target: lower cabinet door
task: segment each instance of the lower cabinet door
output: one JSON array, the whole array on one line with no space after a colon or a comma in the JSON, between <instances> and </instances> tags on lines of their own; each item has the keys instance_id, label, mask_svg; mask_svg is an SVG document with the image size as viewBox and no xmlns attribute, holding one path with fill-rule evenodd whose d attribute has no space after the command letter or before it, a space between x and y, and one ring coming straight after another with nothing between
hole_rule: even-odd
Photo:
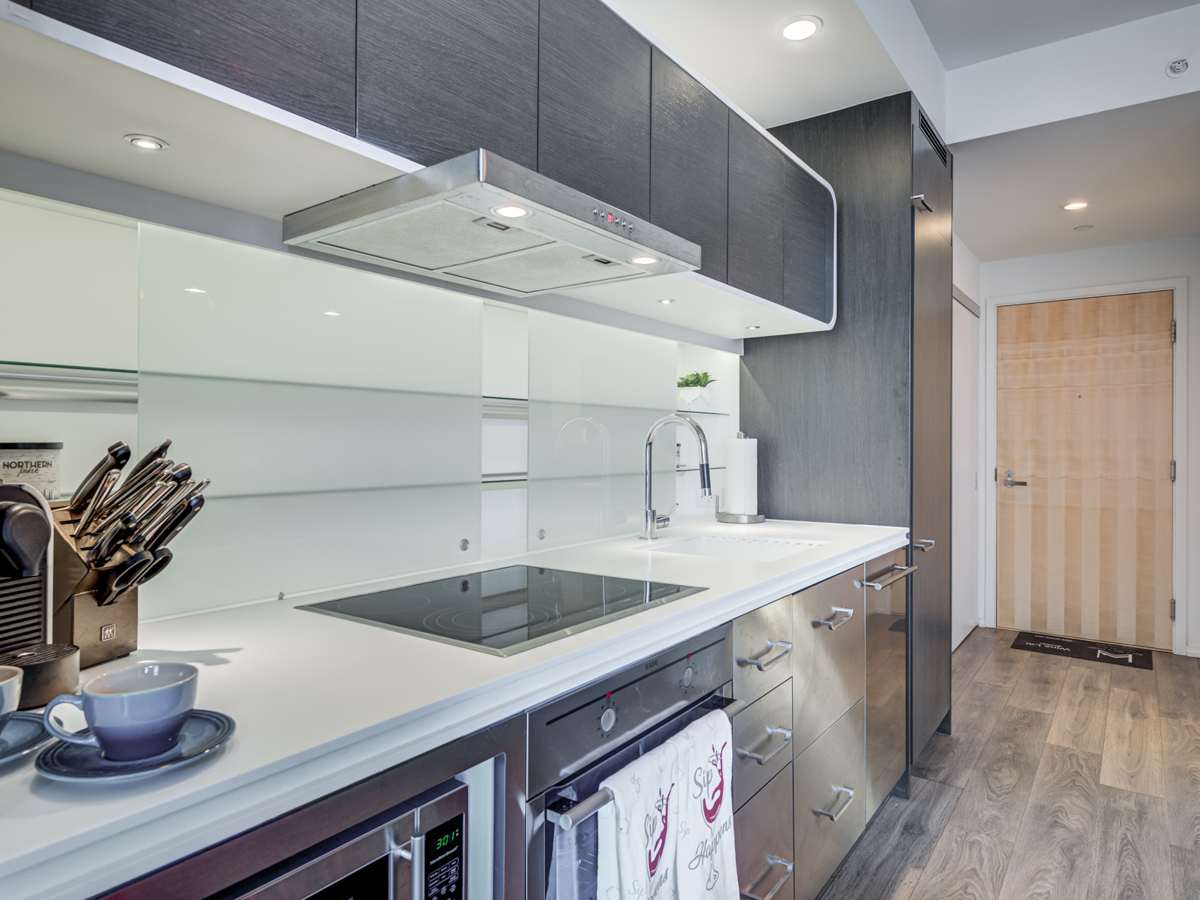
<instances>
[{"instance_id":1,"label":"lower cabinet door","mask_svg":"<svg viewBox=\"0 0 1200 900\"><path fill-rule=\"evenodd\" d=\"M860 701L794 761L795 797L795 900L813 900L865 828L863 797L864 759L864 704Z\"/></svg>"},{"instance_id":2,"label":"lower cabinet door","mask_svg":"<svg viewBox=\"0 0 1200 900\"><path fill-rule=\"evenodd\" d=\"M790 763L743 806L734 816L734 826L739 886L743 900L793 900L794 859L793 855L793 769Z\"/></svg>"}]
</instances>

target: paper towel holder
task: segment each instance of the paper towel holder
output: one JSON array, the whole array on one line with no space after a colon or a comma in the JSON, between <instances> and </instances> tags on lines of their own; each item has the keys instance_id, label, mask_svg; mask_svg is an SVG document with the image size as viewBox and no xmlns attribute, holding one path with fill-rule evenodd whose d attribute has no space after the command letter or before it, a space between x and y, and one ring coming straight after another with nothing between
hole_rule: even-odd
<instances>
[{"instance_id":1,"label":"paper towel holder","mask_svg":"<svg viewBox=\"0 0 1200 900\"><path fill-rule=\"evenodd\" d=\"M721 511L720 506L720 499L719 495L714 495L716 506L716 520L721 523L730 524L759 524L765 522L766 518L763 514L750 515L729 513Z\"/></svg>"}]
</instances>

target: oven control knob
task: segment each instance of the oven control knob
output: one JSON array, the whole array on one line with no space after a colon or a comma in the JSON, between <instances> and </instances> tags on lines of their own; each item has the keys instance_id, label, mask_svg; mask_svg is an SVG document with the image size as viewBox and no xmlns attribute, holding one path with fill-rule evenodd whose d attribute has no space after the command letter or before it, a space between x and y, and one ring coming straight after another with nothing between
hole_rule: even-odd
<instances>
[{"instance_id":1,"label":"oven control knob","mask_svg":"<svg viewBox=\"0 0 1200 900\"><path fill-rule=\"evenodd\" d=\"M683 674L682 684L685 688L689 688L692 686L694 678L694 672L692 667L688 665Z\"/></svg>"},{"instance_id":2,"label":"oven control knob","mask_svg":"<svg viewBox=\"0 0 1200 900\"><path fill-rule=\"evenodd\" d=\"M600 720L600 725L603 732L608 733L614 728L617 718L616 710L612 707L608 707L603 710Z\"/></svg>"}]
</instances>

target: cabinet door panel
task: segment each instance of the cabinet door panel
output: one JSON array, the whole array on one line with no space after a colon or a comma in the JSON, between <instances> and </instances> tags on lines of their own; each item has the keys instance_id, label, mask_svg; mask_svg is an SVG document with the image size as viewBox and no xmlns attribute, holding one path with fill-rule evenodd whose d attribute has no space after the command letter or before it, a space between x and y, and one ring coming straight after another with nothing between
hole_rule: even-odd
<instances>
[{"instance_id":1,"label":"cabinet door panel","mask_svg":"<svg viewBox=\"0 0 1200 900\"><path fill-rule=\"evenodd\" d=\"M703 250L700 273L724 283L727 277L728 175L728 144L729 110L722 102L659 50L654 49L652 68L651 177L650 219L653 223L700 245Z\"/></svg>"},{"instance_id":2,"label":"cabinet door panel","mask_svg":"<svg viewBox=\"0 0 1200 900\"><path fill-rule=\"evenodd\" d=\"M427 166L483 147L532 169L537 165L538 0L359 0L358 49L358 133L361 138Z\"/></svg>"},{"instance_id":3,"label":"cabinet door panel","mask_svg":"<svg viewBox=\"0 0 1200 900\"><path fill-rule=\"evenodd\" d=\"M951 679L950 530L951 502L952 254L951 245L940 235L933 218L914 211L913 446L912 460L913 540L934 540L933 549L912 553L918 569L911 578L910 616L908 621L912 682L910 686L912 758L916 759L951 707Z\"/></svg>"},{"instance_id":4,"label":"cabinet door panel","mask_svg":"<svg viewBox=\"0 0 1200 900\"><path fill-rule=\"evenodd\" d=\"M540 43L538 133L538 171L635 216L650 218L650 139L651 45L599 0L542 0L540 10Z\"/></svg>"},{"instance_id":5,"label":"cabinet door panel","mask_svg":"<svg viewBox=\"0 0 1200 900\"><path fill-rule=\"evenodd\" d=\"M790 163L784 225L784 265L783 304L789 308L827 323L832 320L834 312L834 257L833 253L835 222L834 203L829 193L808 171Z\"/></svg>"},{"instance_id":6,"label":"cabinet door panel","mask_svg":"<svg viewBox=\"0 0 1200 900\"><path fill-rule=\"evenodd\" d=\"M355 52L356 0L207 0L197 3L162 0L34 0L34 10L348 134L355 134Z\"/></svg>"},{"instance_id":7,"label":"cabinet door panel","mask_svg":"<svg viewBox=\"0 0 1200 900\"><path fill-rule=\"evenodd\" d=\"M905 773L907 766L907 728L906 622L908 577L877 590L866 589L866 743L866 778L864 782L864 814L868 822ZM906 550L898 550L866 563L866 582L880 583L900 566L905 566Z\"/></svg>"},{"instance_id":8,"label":"cabinet door panel","mask_svg":"<svg viewBox=\"0 0 1200 900\"><path fill-rule=\"evenodd\" d=\"M739 885L743 896L772 896L774 900L793 900L793 880L786 868L794 859L793 824L793 771L790 762L771 782L744 805L734 816L734 831Z\"/></svg>"},{"instance_id":9,"label":"cabinet door panel","mask_svg":"<svg viewBox=\"0 0 1200 900\"><path fill-rule=\"evenodd\" d=\"M952 242L952 156L918 106L914 113L913 136L913 195L923 194L929 206L933 207L932 213L921 206L918 219L929 218L937 231L946 242Z\"/></svg>"},{"instance_id":10,"label":"cabinet door panel","mask_svg":"<svg viewBox=\"0 0 1200 900\"><path fill-rule=\"evenodd\" d=\"M729 127L729 236L728 283L757 296L779 303L783 301L783 223L789 163L776 146L737 115L731 115Z\"/></svg>"}]
</instances>

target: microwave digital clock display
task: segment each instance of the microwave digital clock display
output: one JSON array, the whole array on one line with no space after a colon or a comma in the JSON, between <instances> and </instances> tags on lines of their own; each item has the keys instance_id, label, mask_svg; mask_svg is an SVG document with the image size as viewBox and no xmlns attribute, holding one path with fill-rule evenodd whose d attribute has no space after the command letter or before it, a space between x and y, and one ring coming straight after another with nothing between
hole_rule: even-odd
<instances>
[{"instance_id":1,"label":"microwave digital clock display","mask_svg":"<svg viewBox=\"0 0 1200 900\"><path fill-rule=\"evenodd\" d=\"M465 900L465 841L464 836L465 816L460 813L426 833L425 844L425 897L429 900Z\"/></svg>"}]
</instances>

